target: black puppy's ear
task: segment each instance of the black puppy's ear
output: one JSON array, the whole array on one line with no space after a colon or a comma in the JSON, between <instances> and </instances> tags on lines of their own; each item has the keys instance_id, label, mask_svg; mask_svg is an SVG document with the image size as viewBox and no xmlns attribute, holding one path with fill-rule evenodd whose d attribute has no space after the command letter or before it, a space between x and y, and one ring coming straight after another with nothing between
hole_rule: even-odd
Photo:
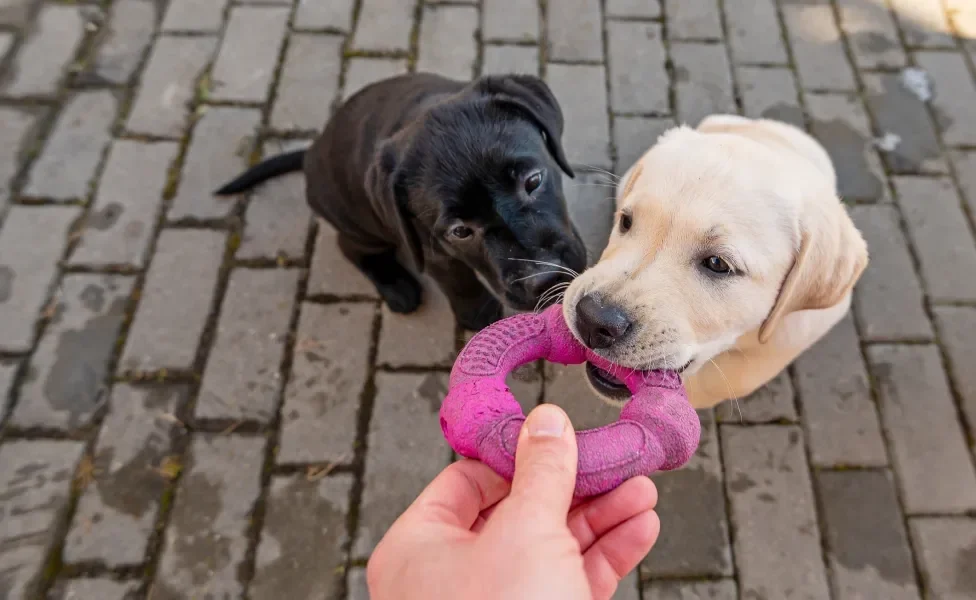
<instances>
[{"instance_id":1,"label":"black puppy's ear","mask_svg":"<svg viewBox=\"0 0 976 600\"><path fill-rule=\"evenodd\" d=\"M575 175L567 160L561 141L564 123L560 106L548 85L538 77L527 75L506 75L502 76L485 76L476 81L476 87L496 102L507 104L532 120L539 126L543 133L547 147L557 163L572 179Z\"/></svg>"},{"instance_id":2,"label":"black puppy's ear","mask_svg":"<svg viewBox=\"0 0 976 600\"><path fill-rule=\"evenodd\" d=\"M410 256L416 268L422 271L424 264L424 255L419 235L413 223L413 218L408 206L408 196L403 180L403 175L399 168L400 152L394 139L389 139L381 142L365 174L364 183L374 209L388 226L392 227L397 233L400 243Z\"/></svg>"}]
</instances>

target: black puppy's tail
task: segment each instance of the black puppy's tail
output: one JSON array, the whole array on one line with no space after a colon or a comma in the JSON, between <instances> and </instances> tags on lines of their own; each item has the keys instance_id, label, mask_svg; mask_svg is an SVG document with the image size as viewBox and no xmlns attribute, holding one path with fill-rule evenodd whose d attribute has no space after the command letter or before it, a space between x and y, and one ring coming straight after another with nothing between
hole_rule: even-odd
<instances>
[{"instance_id":1,"label":"black puppy's tail","mask_svg":"<svg viewBox=\"0 0 976 600\"><path fill-rule=\"evenodd\" d=\"M271 157L255 165L214 192L215 195L230 195L242 192L273 177L302 169L306 149L300 149Z\"/></svg>"}]
</instances>

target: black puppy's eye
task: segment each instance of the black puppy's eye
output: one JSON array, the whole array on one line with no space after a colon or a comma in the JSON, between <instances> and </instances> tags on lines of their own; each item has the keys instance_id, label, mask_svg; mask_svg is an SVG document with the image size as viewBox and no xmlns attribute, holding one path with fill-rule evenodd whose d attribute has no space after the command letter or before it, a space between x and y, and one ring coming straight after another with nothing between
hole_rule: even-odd
<instances>
[{"instance_id":1,"label":"black puppy's eye","mask_svg":"<svg viewBox=\"0 0 976 600\"><path fill-rule=\"evenodd\" d=\"M542 183L543 179L542 172L535 172L526 179L524 183L524 189L527 194L530 194L540 187Z\"/></svg>"},{"instance_id":2,"label":"black puppy's eye","mask_svg":"<svg viewBox=\"0 0 976 600\"><path fill-rule=\"evenodd\" d=\"M731 268L725 260L717 256L710 256L702 261L702 265L707 269L718 274L728 274L731 270Z\"/></svg>"},{"instance_id":3,"label":"black puppy's eye","mask_svg":"<svg viewBox=\"0 0 976 600\"><path fill-rule=\"evenodd\" d=\"M621 233L627 233L631 229L633 220L632 216L628 213L621 213L619 221L619 229Z\"/></svg>"},{"instance_id":4,"label":"black puppy's eye","mask_svg":"<svg viewBox=\"0 0 976 600\"><path fill-rule=\"evenodd\" d=\"M450 234L454 237L460 239L464 239L469 237L474 233L470 228L463 226L457 226L450 230Z\"/></svg>"}]
</instances>

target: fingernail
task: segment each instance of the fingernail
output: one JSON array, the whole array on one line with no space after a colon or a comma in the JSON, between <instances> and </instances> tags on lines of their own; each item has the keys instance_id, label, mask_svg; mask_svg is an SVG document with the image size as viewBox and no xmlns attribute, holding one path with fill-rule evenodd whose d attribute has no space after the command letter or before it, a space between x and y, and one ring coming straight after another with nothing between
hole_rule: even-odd
<instances>
[{"instance_id":1,"label":"fingernail","mask_svg":"<svg viewBox=\"0 0 976 600\"><path fill-rule=\"evenodd\" d=\"M534 437L561 437L566 427L566 418L560 409L552 405L543 404L532 411L527 419L527 425L529 434Z\"/></svg>"}]
</instances>

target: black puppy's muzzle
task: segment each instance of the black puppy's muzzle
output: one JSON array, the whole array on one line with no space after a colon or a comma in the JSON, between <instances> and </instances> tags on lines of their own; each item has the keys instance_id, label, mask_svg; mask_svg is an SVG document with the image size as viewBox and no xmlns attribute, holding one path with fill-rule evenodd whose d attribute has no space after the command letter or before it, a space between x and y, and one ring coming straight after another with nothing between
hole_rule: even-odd
<instances>
[{"instance_id":1,"label":"black puppy's muzzle","mask_svg":"<svg viewBox=\"0 0 976 600\"><path fill-rule=\"evenodd\" d=\"M523 293L527 300L537 302L546 296L550 295L555 296L559 291L563 291L568 286L560 284L568 284L574 277L566 271L554 269L548 271L544 270L530 276L523 280Z\"/></svg>"}]
</instances>

